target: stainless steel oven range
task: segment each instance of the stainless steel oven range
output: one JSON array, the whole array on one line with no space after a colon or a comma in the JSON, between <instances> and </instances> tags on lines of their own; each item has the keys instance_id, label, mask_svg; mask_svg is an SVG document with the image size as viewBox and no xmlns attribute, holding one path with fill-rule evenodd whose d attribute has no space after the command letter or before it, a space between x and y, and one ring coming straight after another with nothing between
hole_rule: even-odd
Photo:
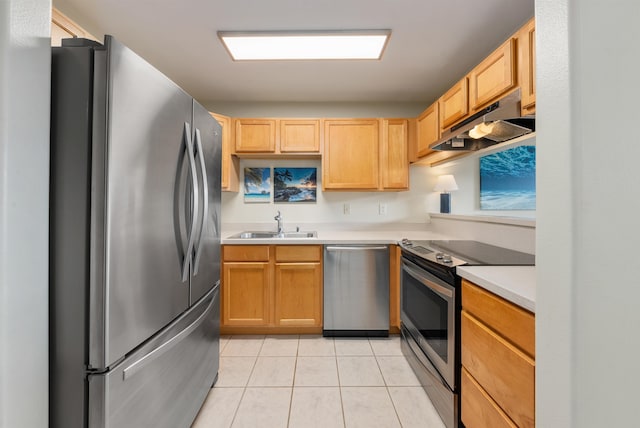
<instances>
[{"instance_id":1,"label":"stainless steel oven range","mask_svg":"<svg viewBox=\"0 0 640 428\"><path fill-rule=\"evenodd\" d=\"M401 243L401 328L402 350L446 426L450 428L461 426L460 417L460 311L461 307L460 278L456 273L456 267L463 265L535 265L535 259L533 255L490 245L475 241L462 240L440 241L410 241L404 238Z\"/></svg>"}]
</instances>

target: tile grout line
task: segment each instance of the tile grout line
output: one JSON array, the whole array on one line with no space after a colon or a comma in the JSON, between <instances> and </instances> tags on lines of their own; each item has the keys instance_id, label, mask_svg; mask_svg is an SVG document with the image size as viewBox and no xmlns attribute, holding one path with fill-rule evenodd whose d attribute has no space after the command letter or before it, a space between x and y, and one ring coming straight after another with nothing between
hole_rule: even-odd
<instances>
[{"instance_id":1,"label":"tile grout line","mask_svg":"<svg viewBox=\"0 0 640 428\"><path fill-rule=\"evenodd\" d=\"M229 428L232 427L237 417L240 407L245 396L248 385L249 382L257 364L257 360L261 350L264 343L265 337L263 337L262 342L258 351L258 353L255 357L255 359L252 367L246 382L243 388L243 391L235 412ZM228 344L231 342L227 342L227 346Z\"/></svg>"},{"instance_id":2,"label":"tile grout line","mask_svg":"<svg viewBox=\"0 0 640 428\"><path fill-rule=\"evenodd\" d=\"M334 349L334 356L336 368L336 372L338 380L338 390L340 398L340 404L342 416L343 426L344 427L346 428L346 418L344 409L344 405L342 391L342 386L340 378L340 372L338 366L338 358L336 346L335 341L335 339L333 339Z\"/></svg>"},{"instance_id":3,"label":"tile grout line","mask_svg":"<svg viewBox=\"0 0 640 428\"><path fill-rule=\"evenodd\" d=\"M385 390L390 401L392 405L396 418L396 419L399 424L401 428L402 426L402 422L400 418L394 401L389 390L389 386L386 377L385 377L379 362L378 357L379 357L374 351L374 354L375 360L383 380L385 386Z\"/></svg>"},{"instance_id":4,"label":"tile grout line","mask_svg":"<svg viewBox=\"0 0 640 428\"><path fill-rule=\"evenodd\" d=\"M298 362L299 347L300 343L300 338L298 334L297 341L295 359L293 371L290 400L289 401L289 408L287 420L287 427L289 427L291 420L291 416L293 405L293 398L295 386L295 381L296 373Z\"/></svg>"}]
</instances>

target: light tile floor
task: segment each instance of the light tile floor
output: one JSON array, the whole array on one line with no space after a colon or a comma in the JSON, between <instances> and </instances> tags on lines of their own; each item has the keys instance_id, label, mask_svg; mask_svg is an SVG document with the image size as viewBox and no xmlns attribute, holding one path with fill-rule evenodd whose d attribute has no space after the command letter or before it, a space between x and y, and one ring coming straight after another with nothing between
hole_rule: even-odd
<instances>
[{"instance_id":1,"label":"light tile floor","mask_svg":"<svg viewBox=\"0 0 640 428\"><path fill-rule=\"evenodd\" d=\"M210 392L191 428L300 428L367 427L444 428L443 423L401 352L399 337L379 338L330 338L302 335L298 336L230 336L222 338L220 344L221 351L219 377L215 386Z\"/></svg>"}]
</instances>

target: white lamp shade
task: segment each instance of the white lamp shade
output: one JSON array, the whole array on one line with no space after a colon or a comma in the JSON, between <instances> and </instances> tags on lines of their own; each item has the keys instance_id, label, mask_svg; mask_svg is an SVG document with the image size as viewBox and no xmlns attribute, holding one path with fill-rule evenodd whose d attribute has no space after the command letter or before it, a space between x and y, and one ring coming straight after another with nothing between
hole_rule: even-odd
<instances>
[{"instance_id":1,"label":"white lamp shade","mask_svg":"<svg viewBox=\"0 0 640 428\"><path fill-rule=\"evenodd\" d=\"M456 182L454 176L449 174L450 175L444 175L438 176L434 191L441 192L447 192L451 191L458 190L458 187Z\"/></svg>"}]
</instances>

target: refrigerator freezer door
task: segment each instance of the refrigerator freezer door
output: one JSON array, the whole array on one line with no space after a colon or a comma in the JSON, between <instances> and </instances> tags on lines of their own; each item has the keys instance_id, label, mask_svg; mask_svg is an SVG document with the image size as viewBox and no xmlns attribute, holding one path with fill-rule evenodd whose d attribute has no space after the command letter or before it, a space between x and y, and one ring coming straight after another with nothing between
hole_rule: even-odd
<instances>
[{"instance_id":1,"label":"refrigerator freezer door","mask_svg":"<svg viewBox=\"0 0 640 428\"><path fill-rule=\"evenodd\" d=\"M193 128L196 151L198 175L202 179L199 191L201 200L206 197L207 203L200 204L202 208L199 214L200 228L195 230L197 234L192 271L190 300L192 304L203 296L220 278L220 219L221 197L221 127L203 106L194 101L193 106Z\"/></svg>"},{"instance_id":2,"label":"refrigerator freezer door","mask_svg":"<svg viewBox=\"0 0 640 428\"><path fill-rule=\"evenodd\" d=\"M186 241L178 216L189 216L184 207L176 205L188 183L184 182L185 156L184 126L192 121L192 98L161 73L129 49L107 35L105 39L106 51L96 52L96 87L94 95L94 189L103 191L91 193L98 196L92 201L93 225L96 233L92 234L93 259L90 334L90 368L109 367L173 320L189 307L189 281L182 282L181 273ZM102 167L104 175L98 174Z\"/></svg>"},{"instance_id":3,"label":"refrigerator freezer door","mask_svg":"<svg viewBox=\"0 0 640 428\"><path fill-rule=\"evenodd\" d=\"M219 329L220 309L218 285L193 307L142 347L107 373L89 376L89 427L120 428L136 428L143 427L166 428L189 427L192 422L216 378L219 367Z\"/></svg>"}]
</instances>

